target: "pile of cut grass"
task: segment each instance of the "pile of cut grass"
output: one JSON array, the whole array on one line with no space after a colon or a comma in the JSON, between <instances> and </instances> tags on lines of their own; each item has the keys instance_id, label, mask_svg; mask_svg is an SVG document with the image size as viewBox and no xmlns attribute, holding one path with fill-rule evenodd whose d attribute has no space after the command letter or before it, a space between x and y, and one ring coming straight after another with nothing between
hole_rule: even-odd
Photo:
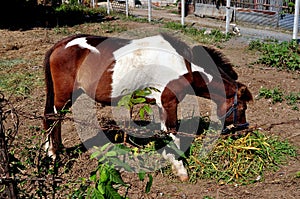
<instances>
[{"instance_id":1,"label":"pile of cut grass","mask_svg":"<svg viewBox=\"0 0 300 199\"><path fill-rule=\"evenodd\" d=\"M196 138L190 149L190 154L187 161L190 169L190 181L194 182L198 179L211 179L215 180L220 184L239 184L241 185L248 184L263 180L265 171L277 171L281 165L285 164L290 157L294 157L297 155L295 148L286 141L282 141L277 137L270 137L259 131L255 130L255 131L240 135L221 137L218 138L211 149L206 155L200 155L203 150L203 137Z\"/></svg>"}]
</instances>

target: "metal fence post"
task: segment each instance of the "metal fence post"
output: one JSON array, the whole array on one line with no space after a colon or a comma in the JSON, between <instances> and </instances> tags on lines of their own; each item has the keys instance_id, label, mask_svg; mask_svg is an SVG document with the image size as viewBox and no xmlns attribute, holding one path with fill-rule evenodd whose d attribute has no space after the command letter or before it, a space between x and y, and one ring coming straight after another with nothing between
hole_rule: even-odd
<instances>
[{"instance_id":1,"label":"metal fence post","mask_svg":"<svg viewBox=\"0 0 300 199\"><path fill-rule=\"evenodd\" d=\"M293 33L293 37L291 38L296 39L297 39L298 30L299 18L300 1L300 0L296 0L295 4L295 8L294 21Z\"/></svg>"}]
</instances>

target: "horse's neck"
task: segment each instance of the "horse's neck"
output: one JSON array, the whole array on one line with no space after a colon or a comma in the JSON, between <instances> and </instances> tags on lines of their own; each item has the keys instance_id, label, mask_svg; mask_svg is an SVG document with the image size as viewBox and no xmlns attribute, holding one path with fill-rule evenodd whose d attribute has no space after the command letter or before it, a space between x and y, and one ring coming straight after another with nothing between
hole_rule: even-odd
<instances>
[{"instance_id":1,"label":"horse's neck","mask_svg":"<svg viewBox=\"0 0 300 199\"><path fill-rule=\"evenodd\" d=\"M197 81L196 86L196 95L207 99L211 99L213 101L218 105L219 105L223 104L226 100L227 99L235 94L236 90L236 84L234 80L227 78L218 77L214 77L211 82L208 83L204 82L203 78L196 80Z\"/></svg>"}]
</instances>

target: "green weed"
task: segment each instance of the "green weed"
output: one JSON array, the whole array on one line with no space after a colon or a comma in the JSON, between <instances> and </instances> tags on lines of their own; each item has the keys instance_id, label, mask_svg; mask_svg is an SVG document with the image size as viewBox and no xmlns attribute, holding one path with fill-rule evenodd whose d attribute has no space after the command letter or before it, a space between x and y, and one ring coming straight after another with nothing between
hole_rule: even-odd
<instances>
[{"instance_id":1,"label":"green weed","mask_svg":"<svg viewBox=\"0 0 300 199\"><path fill-rule=\"evenodd\" d=\"M272 99L272 103L275 104L277 102L282 102L283 100L283 93L280 89L276 87L277 88L272 89L262 88L259 90L258 99L262 98L263 96L266 99Z\"/></svg>"},{"instance_id":2,"label":"green weed","mask_svg":"<svg viewBox=\"0 0 300 199\"><path fill-rule=\"evenodd\" d=\"M299 105L300 97L300 93L292 92L286 94L278 88L277 87L273 89L262 88L259 90L258 99L264 98L267 99L272 99L272 103L274 104L278 102L282 102L285 100L286 100L288 105L292 106L292 109L295 110L299 110L298 103Z\"/></svg>"},{"instance_id":3,"label":"green weed","mask_svg":"<svg viewBox=\"0 0 300 199\"><path fill-rule=\"evenodd\" d=\"M42 83L41 79L37 79L35 74L28 72L20 73L22 72L15 72L17 73L12 73L4 74L0 80L0 89L10 93L14 93L15 96L20 97L28 97L31 93L33 89L34 88L42 84Z\"/></svg>"},{"instance_id":4,"label":"green weed","mask_svg":"<svg viewBox=\"0 0 300 199\"><path fill-rule=\"evenodd\" d=\"M294 177L299 178L300 178L300 171L298 171L297 173L296 171L296 176Z\"/></svg>"},{"instance_id":5,"label":"green weed","mask_svg":"<svg viewBox=\"0 0 300 199\"><path fill-rule=\"evenodd\" d=\"M285 96L285 99L288 101L287 104L293 107L291 108L294 110L299 110L298 103L299 105L300 99L300 91L299 93L293 92L289 93L289 94Z\"/></svg>"}]
</instances>

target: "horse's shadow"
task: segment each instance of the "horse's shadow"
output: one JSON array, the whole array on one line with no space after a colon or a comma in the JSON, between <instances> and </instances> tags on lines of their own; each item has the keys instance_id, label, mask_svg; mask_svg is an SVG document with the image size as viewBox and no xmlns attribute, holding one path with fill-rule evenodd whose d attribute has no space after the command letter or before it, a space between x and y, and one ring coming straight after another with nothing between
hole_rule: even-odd
<instances>
[{"instance_id":1,"label":"horse's shadow","mask_svg":"<svg viewBox=\"0 0 300 199\"><path fill-rule=\"evenodd\" d=\"M153 148L156 152L162 154L164 150L175 155L176 158L185 161L184 157L188 157L190 153L190 148L193 141L196 136L203 134L203 132L209 128L210 122L207 118L196 117L198 118L192 118L188 120L179 120L178 122L180 127L177 136L181 141L181 147L179 150L168 146L174 140L164 132L160 131L160 124L142 120L137 120L133 121L135 125L137 125L142 128L139 130L128 128L124 129L120 128L115 128L118 124L114 121L108 121L109 125L106 124L106 128L101 130L97 134L78 145L64 149L64 154L69 160L78 158L80 154L89 151L86 147L90 148L94 146L101 147L108 143L119 144L125 143L133 147L143 148L144 147L149 146L150 143L154 143ZM68 161L67 160L68 164L63 166L68 170L72 168L74 164L74 161ZM114 128L107 128L110 124Z\"/></svg>"}]
</instances>

